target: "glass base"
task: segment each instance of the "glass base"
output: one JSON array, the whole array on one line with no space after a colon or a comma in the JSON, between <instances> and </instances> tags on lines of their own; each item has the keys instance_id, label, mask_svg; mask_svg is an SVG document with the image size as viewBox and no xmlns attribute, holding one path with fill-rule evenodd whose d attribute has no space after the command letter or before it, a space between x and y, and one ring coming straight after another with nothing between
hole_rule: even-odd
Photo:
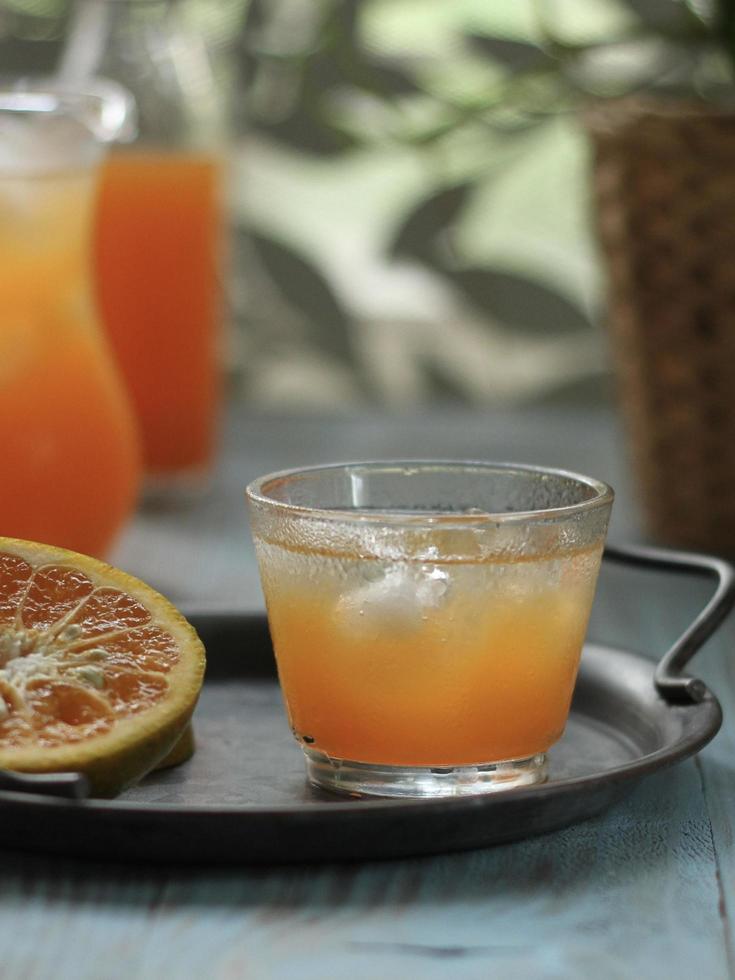
<instances>
[{"instance_id":1,"label":"glass base","mask_svg":"<svg viewBox=\"0 0 735 980\"><path fill-rule=\"evenodd\" d=\"M541 783L547 779L547 763L545 754L539 754L523 759L476 765L448 767L410 767L362 763L335 759L312 749L304 748L308 781L314 786L341 794L377 796L399 798L434 798L463 796L492 793L518 787Z\"/></svg>"}]
</instances>

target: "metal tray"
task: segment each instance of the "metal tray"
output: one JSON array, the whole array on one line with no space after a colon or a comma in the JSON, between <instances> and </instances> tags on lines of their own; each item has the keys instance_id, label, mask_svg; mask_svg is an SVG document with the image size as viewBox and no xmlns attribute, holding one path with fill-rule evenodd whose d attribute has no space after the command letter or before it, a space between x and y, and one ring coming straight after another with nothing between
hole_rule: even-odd
<instances>
[{"instance_id":1,"label":"metal tray","mask_svg":"<svg viewBox=\"0 0 735 980\"><path fill-rule=\"evenodd\" d=\"M721 723L720 705L702 682L681 673L686 663L723 620L735 601L735 569L714 558L644 548L608 549L605 559L638 566L711 576L718 581L716 592L701 614L658 665L640 655L594 644L586 645L566 734L551 752L548 783L481 796L436 800L344 800L306 786L300 751L290 735L281 702L265 617L257 615L200 615L192 618L209 652L208 674L194 722L199 747L193 759L176 769L152 775L115 801L86 799L86 780L79 775L29 776L0 771L0 836L3 846L98 859L189 864L206 863L269 863L380 859L482 847L557 829L595 815L628 792L641 777L695 753L715 735Z\"/></svg>"}]
</instances>

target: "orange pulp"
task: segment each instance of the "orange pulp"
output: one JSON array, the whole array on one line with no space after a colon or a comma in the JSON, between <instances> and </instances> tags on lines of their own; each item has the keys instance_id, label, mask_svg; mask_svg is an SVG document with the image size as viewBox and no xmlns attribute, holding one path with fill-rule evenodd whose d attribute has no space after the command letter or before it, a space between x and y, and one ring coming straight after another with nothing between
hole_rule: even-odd
<instances>
[{"instance_id":1,"label":"orange pulp","mask_svg":"<svg viewBox=\"0 0 735 980\"><path fill-rule=\"evenodd\" d=\"M167 601L143 583L95 559L45 545L0 537L0 767L32 772L85 771L98 793L113 794L151 769L168 754L185 729L201 688L205 652L193 629Z\"/></svg>"},{"instance_id":2,"label":"orange pulp","mask_svg":"<svg viewBox=\"0 0 735 980\"><path fill-rule=\"evenodd\" d=\"M197 154L134 151L112 154L103 167L99 198L96 235L97 286L103 319L139 419L146 469L153 475L164 476L205 471L212 457L218 395L217 356L219 316L218 282L220 234L219 163L215 158Z\"/></svg>"},{"instance_id":3,"label":"orange pulp","mask_svg":"<svg viewBox=\"0 0 735 980\"><path fill-rule=\"evenodd\" d=\"M311 575L300 555L260 542L264 589L280 678L294 734L309 747L337 759L402 766L456 766L522 759L547 750L564 731L590 610L600 555L599 549L564 557L507 563L439 564L422 567L448 584L446 593L422 606L398 583L384 578L387 588L380 596L369 583L350 592L344 587L358 569L377 562L334 560L336 574L319 577L315 563L330 564L328 557L312 556ZM282 575L290 563L293 575Z\"/></svg>"},{"instance_id":4,"label":"orange pulp","mask_svg":"<svg viewBox=\"0 0 735 980\"><path fill-rule=\"evenodd\" d=\"M88 271L88 229L93 177L88 171L71 171L31 177L3 175L0 179L0 375L0 452L2 460L0 487L0 534L38 540L91 554L102 555L135 503L139 472L137 437L125 394L97 325L91 304Z\"/></svg>"}]
</instances>

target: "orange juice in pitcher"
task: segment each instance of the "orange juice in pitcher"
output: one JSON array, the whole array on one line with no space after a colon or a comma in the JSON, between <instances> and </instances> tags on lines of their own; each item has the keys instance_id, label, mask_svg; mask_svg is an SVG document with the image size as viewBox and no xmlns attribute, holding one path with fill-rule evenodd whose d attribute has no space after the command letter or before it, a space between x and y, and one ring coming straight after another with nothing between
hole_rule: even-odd
<instances>
[{"instance_id":1,"label":"orange juice in pitcher","mask_svg":"<svg viewBox=\"0 0 735 980\"><path fill-rule=\"evenodd\" d=\"M104 166L100 190L95 245L99 303L110 341L127 384L140 425L146 470L155 479L205 473L212 460L219 398L218 345L219 312L220 166L216 158L203 153L129 150L112 154Z\"/></svg>"},{"instance_id":2,"label":"orange juice in pitcher","mask_svg":"<svg viewBox=\"0 0 735 980\"><path fill-rule=\"evenodd\" d=\"M220 400L220 350L223 213L220 189L227 132L227 99L223 82L229 75L221 47L209 43L208 34L190 16L189 5L160 0L72 1L69 31L59 70L72 78L91 69L125 87L135 99L137 128L134 138L108 156L102 171L94 238L97 294L104 325L128 389L140 431L147 488L156 493L197 490L207 485L214 458Z\"/></svg>"},{"instance_id":3,"label":"orange juice in pitcher","mask_svg":"<svg viewBox=\"0 0 735 980\"><path fill-rule=\"evenodd\" d=\"M95 315L89 271L89 236L100 142L116 135L103 108L114 96L122 114L126 98L116 87L107 88L104 96L29 83L25 90L0 90L0 413L0 444L3 457L3 476L0 482L0 534L45 542L96 555L104 554L135 504L139 478L139 449L134 421L123 386Z\"/></svg>"}]
</instances>

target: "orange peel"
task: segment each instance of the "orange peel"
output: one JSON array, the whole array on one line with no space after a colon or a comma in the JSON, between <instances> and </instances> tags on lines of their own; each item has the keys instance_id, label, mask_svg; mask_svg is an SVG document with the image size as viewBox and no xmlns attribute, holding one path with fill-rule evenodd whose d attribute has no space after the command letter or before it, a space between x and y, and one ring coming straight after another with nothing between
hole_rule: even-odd
<instances>
[{"instance_id":1,"label":"orange peel","mask_svg":"<svg viewBox=\"0 0 735 980\"><path fill-rule=\"evenodd\" d=\"M146 584L101 561L56 547L0 537L0 768L32 773L71 771L85 773L95 795L112 796L133 783L166 759L185 733L198 698L205 669L205 651L194 629L170 602Z\"/></svg>"}]
</instances>

